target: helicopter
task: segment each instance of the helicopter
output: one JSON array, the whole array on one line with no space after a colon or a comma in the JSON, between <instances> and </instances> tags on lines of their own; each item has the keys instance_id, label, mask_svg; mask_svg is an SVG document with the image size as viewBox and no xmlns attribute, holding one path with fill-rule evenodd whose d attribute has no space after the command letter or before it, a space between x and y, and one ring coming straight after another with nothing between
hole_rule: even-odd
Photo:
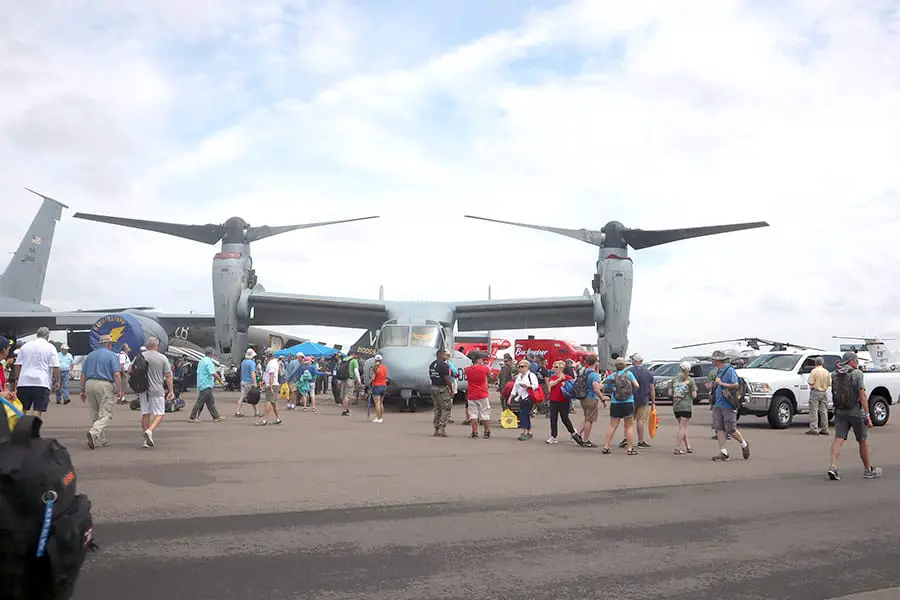
<instances>
[{"instance_id":1,"label":"helicopter","mask_svg":"<svg viewBox=\"0 0 900 600\"><path fill-rule=\"evenodd\" d=\"M722 350L726 355L733 360L738 360L744 362L748 362L759 355L761 350L761 345L765 346L769 346L768 352L786 352L790 349L803 351L804 350L811 350L824 352L825 350L797 344L766 339L758 337L743 337L677 346L672 349L681 349L729 343L745 342L747 346L733 346Z\"/></svg>"}]
</instances>

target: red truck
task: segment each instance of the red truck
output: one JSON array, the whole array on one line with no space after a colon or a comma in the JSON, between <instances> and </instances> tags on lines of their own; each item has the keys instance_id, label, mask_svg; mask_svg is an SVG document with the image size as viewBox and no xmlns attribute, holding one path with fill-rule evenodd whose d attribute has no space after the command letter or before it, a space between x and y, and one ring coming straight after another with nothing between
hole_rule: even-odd
<instances>
[{"instance_id":1,"label":"red truck","mask_svg":"<svg viewBox=\"0 0 900 600\"><path fill-rule=\"evenodd\" d=\"M548 367L558 360L566 360L570 359L583 363L590 354L585 348L573 342L551 339L528 339L515 340L514 357L516 361L526 358L527 352L531 352L536 356L546 358Z\"/></svg>"}]
</instances>

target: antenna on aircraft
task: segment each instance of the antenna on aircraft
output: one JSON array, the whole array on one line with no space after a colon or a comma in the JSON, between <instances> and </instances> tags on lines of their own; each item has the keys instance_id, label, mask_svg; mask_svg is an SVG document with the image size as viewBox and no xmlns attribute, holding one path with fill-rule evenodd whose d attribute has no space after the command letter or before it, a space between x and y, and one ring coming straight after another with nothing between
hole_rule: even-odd
<instances>
[{"instance_id":1,"label":"antenna on aircraft","mask_svg":"<svg viewBox=\"0 0 900 600\"><path fill-rule=\"evenodd\" d=\"M710 345L734 342L746 342L749 347L756 351L760 351L760 344L770 346L769 352L780 352L787 351L787 348L795 348L801 350L810 350L814 351L825 352L824 349L795 344L788 342L782 342L756 337L745 337L729 339L677 346L672 349L682 349Z\"/></svg>"},{"instance_id":2,"label":"antenna on aircraft","mask_svg":"<svg viewBox=\"0 0 900 600\"><path fill-rule=\"evenodd\" d=\"M465 215L466 218L550 232L591 244L600 248L597 270L592 282L594 315L598 338L598 356L604 369L609 368L612 354L627 356L628 341L627 336L633 281L633 264L628 255L628 248L643 249L682 240L769 226L767 222L755 222L699 227L658 230L631 229L616 221L610 221L599 230L559 228Z\"/></svg>"}]
</instances>

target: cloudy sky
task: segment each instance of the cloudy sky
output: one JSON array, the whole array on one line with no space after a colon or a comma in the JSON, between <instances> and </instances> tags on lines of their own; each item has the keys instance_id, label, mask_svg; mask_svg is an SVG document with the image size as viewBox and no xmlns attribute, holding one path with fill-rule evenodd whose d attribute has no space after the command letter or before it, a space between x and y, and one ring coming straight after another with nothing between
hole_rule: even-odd
<instances>
[{"instance_id":1,"label":"cloudy sky","mask_svg":"<svg viewBox=\"0 0 900 600\"><path fill-rule=\"evenodd\" d=\"M379 221L291 233L254 244L253 253L261 282L271 291L375 298L382 283L388 299L474 300L484 297L490 284L495 298L580 294L591 283L597 249L576 240L462 219L467 214L565 227L598 229L610 219L646 229L766 220L772 227L634 252L636 278L629 349L669 357L674 344L749 335L831 346L830 335L900 333L900 272L895 241L900 219L900 5L897 1L794 0L650 2L510 0L443 2L435 0L209 0L195 1L36 0L0 14L0 193L5 211L3 252L12 252L40 202L21 188L30 186L71 205L58 228L43 301L56 309L146 303L168 311L211 311L211 246L71 219L74 210L200 224L239 215L254 225L279 225L377 214ZM350 343L359 332L301 328L315 338ZM596 336L590 328L534 332L588 342Z\"/></svg>"}]
</instances>

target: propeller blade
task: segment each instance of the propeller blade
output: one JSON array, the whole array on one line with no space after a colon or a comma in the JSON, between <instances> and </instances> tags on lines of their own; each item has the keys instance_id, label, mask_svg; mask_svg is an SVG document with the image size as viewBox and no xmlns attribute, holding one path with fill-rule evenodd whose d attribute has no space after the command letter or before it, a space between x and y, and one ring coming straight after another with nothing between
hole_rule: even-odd
<instances>
[{"instance_id":1,"label":"propeller blade","mask_svg":"<svg viewBox=\"0 0 900 600\"><path fill-rule=\"evenodd\" d=\"M624 240L634 249L642 249L672 242L699 237L713 235L769 226L766 222L747 223L701 227L664 230L627 229L623 233Z\"/></svg>"},{"instance_id":2,"label":"propeller blade","mask_svg":"<svg viewBox=\"0 0 900 600\"><path fill-rule=\"evenodd\" d=\"M204 225L188 225L115 217L78 212L72 217L88 220L161 233L181 238L208 244L215 244L224 236L225 228L221 225L208 224Z\"/></svg>"},{"instance_id":3,"label":"propeller blade","mask_svg":"<svg viewBox=\"0 0 900 600\"><path fill-rule=\"evenodd\" d=\"M561 235L597 246L601 246L603 241L603 232L584 229L570 229L528 224L499 220L467 215L463 216L467 218L527 228L555 233Z\"/></svg>"},{"instance_id":4,"label":"propeller blade","mask_svg":"<svg viewBox=\"0 0 900 600\"><path fill-rule=\"evenodd\" d=\"M256 241L287 232L298 230L337 224L353 222L381 218L377 216L370 216L368 217L330 221L302 224L296 225L271 227L269 226L251 227L248 232L247 237L248 242Z\"/></svg>"}]
</instances>

